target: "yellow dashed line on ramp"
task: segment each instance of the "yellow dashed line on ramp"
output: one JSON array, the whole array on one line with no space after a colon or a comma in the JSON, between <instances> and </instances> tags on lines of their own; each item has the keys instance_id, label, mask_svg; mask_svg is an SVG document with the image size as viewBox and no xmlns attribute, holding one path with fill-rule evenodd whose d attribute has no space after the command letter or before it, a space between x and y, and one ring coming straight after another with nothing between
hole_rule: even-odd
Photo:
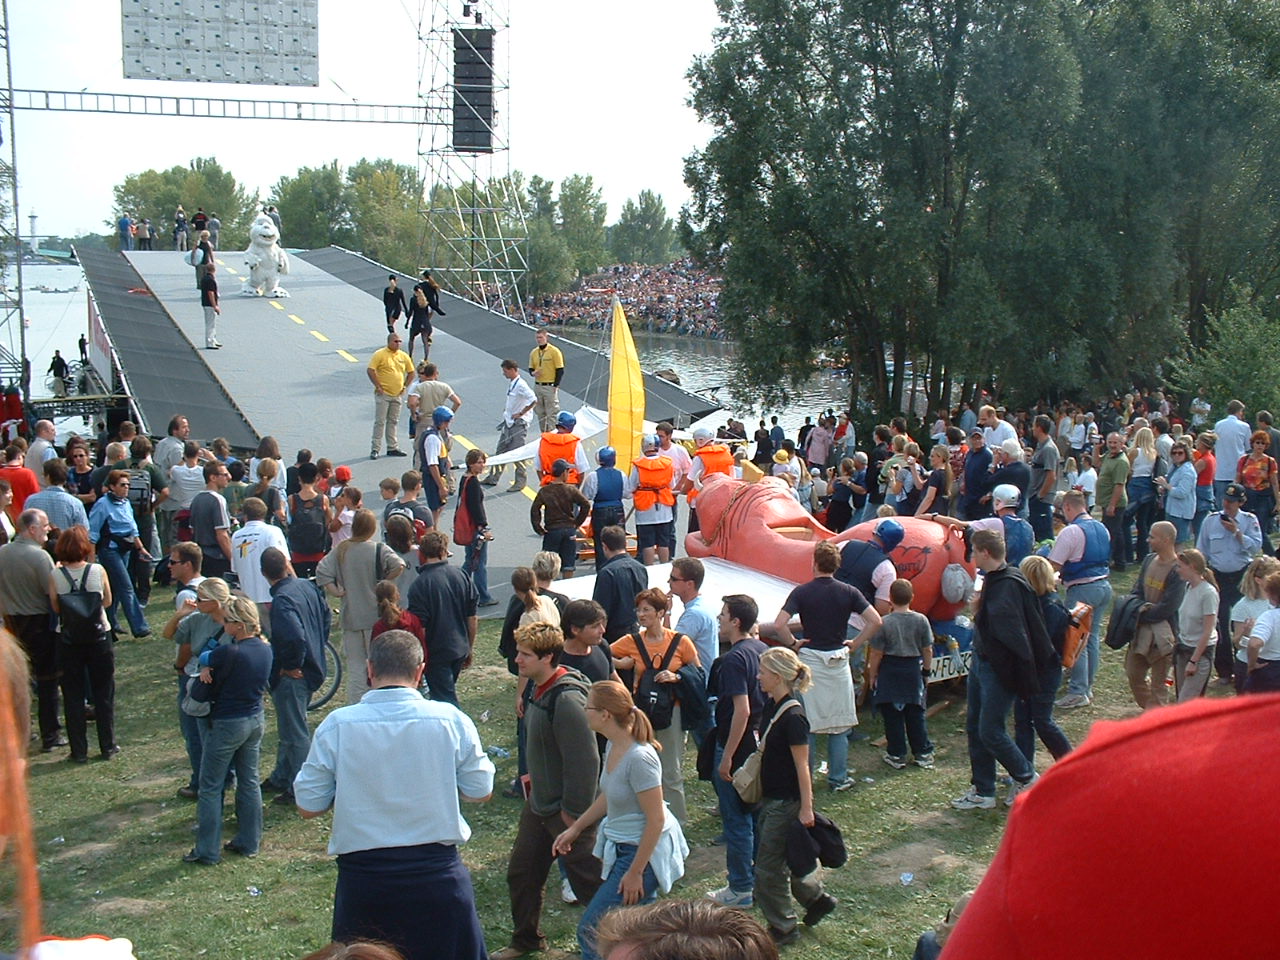
<instances>
[{"instance_id":1,"label":"yellow dashed line on ramp","mask_svg":"<svg viewBox=\"0 0 1280 960\"><path fill-rule=\"evenodd\" d=\"M337 353L349 362L356 363L361 362L356 357L344 350L338 349Z\"/></svg>"},{"instance_id":2,"label":"yellow dashed line on ramp","mask_svg":"<svg viewBox=\"0 0 1280 960\"><path fill-rule=\"evenodd\" d=\"M285 309L281 305L277 300L272 300L268 302L270 302L272 306L279 310L283 311Z\"/></svg>"},{"instance_id":3,"label":"yellow dashed line on ramp","mask_svg":"<svg viewBox=\"0 0 1280 960\"><path fill-rule=\"evenodd\" d=\"M299 325L305 325L305 321L301 318L295 314L289 314L289 318Z\"/></svg>"},{"instance_id":4,"label":"yellow dashed line on ramp","mask_svg":"<svg viewBox=\"0 0 1280 960\"><path fill-rule=\"evenodd\" d=\"M313 330L309 330L310 335L322 342L329 342L329 338L325 336L317 331Z\"/></svg>"},{"instance_id":5,"label":"yellow dashed line on ramp","mask_svg":"<svg viewBox=\"0 0 1280 960\"><path fill-rule=\"evenodd\" d=\"M456 441L466 449L474 449L475 445L462 435L454 433L451 438ZM527 485L520 491L531 501L536 497L536 490Z\"/></svg>"}]
</instances>

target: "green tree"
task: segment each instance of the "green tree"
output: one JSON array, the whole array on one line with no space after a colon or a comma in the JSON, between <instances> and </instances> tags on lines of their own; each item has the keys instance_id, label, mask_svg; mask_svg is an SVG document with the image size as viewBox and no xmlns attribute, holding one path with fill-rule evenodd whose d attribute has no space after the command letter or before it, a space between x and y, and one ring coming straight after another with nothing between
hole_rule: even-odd
<instances>
[{"instance_id":1,"label":"green tree","mask_svg":"<svg viewBox=\"0 0 1280 960\"><path fill-rule=\"evenodd\" d=\"M175 166L163 172L151 169L129 176L113 190L117 214L106 223L114 243L118 243L116 220L120 212L128 211L137 219L149 219L156 234L155 249L171 247L175 212L179 204L183 206L189 221L199 207L209 214L217 213L222 225L219 245L225 249L247 244L247 230L255 204L247 191L214 158L195 158L187 167Z\"/></svg>"},{"instance_id":2,"label":"green tree","mask_svg":"<svg viewBox=\"0 0 1280 960\"><path fill-rule=\"evenodd\" d=\"M1274 311L1265 311L1254 291L1235 285L1226 292L1230 304L1220 313L1207 315L1203 335L1203 346L1191 346L1186 357L1176 368L1172 379L1192 397L1202 386L1217 408L1223 405L1231 398L1241 398L1250 409L1280 410L1280 381L1275 376L1273 359L1276 344L1280 342L1280 319Z\"/></svg>"},{"instance_id":3,"label":"green tree","mask_svg":"<svg viewBox=\"0 0 1280 960\"><path fill-rule=\"evenodd\" d=\"M565 239L554 223L544 218L534 218L528 222L527 268L521 287L522 296L530 297L559 292L568 288L574 277L575 271L573 256Z\"/></svg>"},{"instance_id":4,"label":"green tree","mask_svg":"<svg viewBox=\"0 0 1280 960\"><path fill-rule=\"evenodd\" d=\"M676 236L673 221L669 218L662 197L649 190L642 190L635 201L628 199L624 204L618 222L609 230L609 246L615 261L622 263L638 263L648 265L669 263L676 248Z\"/></svg>"},{"instance_id":5,"label":"green tree","mask_svg":"<svg viewBox=\"0 0 1280 960\"><path fill-rule=\"evenodd\" d=\"M348 169L346 174L348 202L355 242L362 253L380 262L415 275L419 265L424 226L420 210L422 199L422 182L414 167L383 159L372 161L362 160Z\"/></svg>"},{"instance_id":6,"label":"green tree","mask_svg":"<svg viewBox=\"0 0 1280 960\"><path fill-rule=\"evenodd\" d=\"M607 209L600 190L596 188L591 175L573 175L561 182L558 202L561 232L571 254L577 272L584 275L594 272L606 263L605 228Z\"/></svg>"},{"instance_id":7,"label":"green tree","mask_svg":"<svg viewBox=\"0 0 1280 960\"><path fill-rule=\"evenodd\" d=\"M279 209L283 221L282 242L292 248L313 249L335 244L350 248L358 246L351 208L351 196L338 162L334 160L329 164L317 168L301 167L294 176L281 176L273 190L273 202Z\"/></svg>"},{"instance_id":8,"label":"green tree","mask_svg":"<svg viewBox=\"0 0 1280 960\"><path fill-rule=\"evenodd\" d=\"M557 205L554 193L554 181L547 180L535 174L529 181L526 212L529 220L540 219L555 221L557 214Z\"/></svg>"}]
</instances>

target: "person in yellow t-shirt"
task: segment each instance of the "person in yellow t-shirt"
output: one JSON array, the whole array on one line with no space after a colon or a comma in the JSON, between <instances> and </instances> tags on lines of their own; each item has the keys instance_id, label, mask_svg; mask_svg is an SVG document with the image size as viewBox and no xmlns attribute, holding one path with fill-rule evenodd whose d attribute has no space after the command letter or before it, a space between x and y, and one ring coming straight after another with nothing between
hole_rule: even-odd
<instances>
[{"instance_id":1,"label":"person in yellow t-shirt","mask_svg":"<svg viewBox=\"0 0 1280 960\"><path fill-rule=\"evenodd\" d=\"M535 335L537 344L530 354L528 370L533 377L536 402L534 413L539 420L542 432L551 432L555 430L555 421L560 410L558 391L564 372L564 360L561 352L556 346L548 344L548 336L545 330L538 330Z\"/></svg>"},{"instance_id":2,"label":"person in yellow t-shirt","mask_svg":"<svg viewBox=\"0 0 1280 960\"><path fill-rule=\"evenodd\" d=\"M375 417L371 445L371 460L378 457L381 438L385 431L388 456L403 457L408 455L399 449L397 431L398 421L407 386L414 378L415 372L413 362L407 353L400 349L402 339L396 332L387 336L387 345L374 353L365 372L375 389Z\"/></svg>"}]
</instances>

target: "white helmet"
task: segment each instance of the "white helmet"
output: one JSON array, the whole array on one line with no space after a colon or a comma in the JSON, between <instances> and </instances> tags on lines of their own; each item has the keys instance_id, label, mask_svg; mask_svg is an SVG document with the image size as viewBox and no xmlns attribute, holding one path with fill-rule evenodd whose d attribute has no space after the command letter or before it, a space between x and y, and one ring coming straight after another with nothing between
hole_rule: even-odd
<instances>
[{"instance_id":1,"label":"white helmet","mask_svg":"<svg viewBox=\"0 0 1280 960\"><path fill-rule=\"evenodd\" d=\"M1017 508L1020 501L1020 492L1017 486L1010 484L999 484L992 490L992 498L993 510L998 510L1006 508Z\"/></svg>"},{"instance_id":2,"label":"white helmet","mask_svg":"<svg viewBox=\"0 0 1280 960\"><path fill-rule=\"evenodd\" d=\"M693 439L698 446L701 446L716 438L712 431L704 427L701 427L693 431Z\"/></svg>"}]
</instances>

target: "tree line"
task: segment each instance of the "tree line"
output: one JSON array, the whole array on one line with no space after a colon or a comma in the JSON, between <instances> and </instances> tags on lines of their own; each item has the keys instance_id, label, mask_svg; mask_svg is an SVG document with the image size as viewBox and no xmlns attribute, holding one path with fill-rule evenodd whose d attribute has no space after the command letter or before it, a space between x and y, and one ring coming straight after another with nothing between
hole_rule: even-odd
<instances>
[{"instance_id":1,"label":"tree line","mask_svg":"<svg viewBox=\"0 0 1280 960\"><path fill-rule=\"evenodd\" d=\"M916 0L721 0L717 43L690 70L694 110L715 130L707 146L688 157L685 175L694 197L681 216L682 241L725 275L719 313L741 347L736 375L739 396L781 403L824 353L848 369L853 409L898 409L910 384L909 357L934 407L989 386L1009 397L1101 396L1136 383L1170 382L1193 389L1203 376L1220 386L1225 365L1209 361L1225 347L1257 349L1276 328L1280 274L1280 56L1280 8L1261 0Z\"/></svg>"},{"instance_id":2,"label":"tree line","mask_svg":"<svg viewBox=\"0 0 1280 960\"><path fill-rule=\"evenodd\" d=\"M280 177L265 200L254 197L212 158L197 158L189 166L133 173L114 189L116 208L150 219L159 233L158 250L171 240L174 212L180 202L190 217L198 206L220 214L224 250L246 245L248 226L265 201L277 205L283 220L282 240L290 247L309 249L337 244L412 275L426 264L446 275L467 270L456 250L439 242L440 234L476 232L488 236L516 236L527 269L520 292L527 297L569 290L577 279L611 263L662 264L682 255L675 226L660 196L646 189L624 203L617 222L607 225L607 207L591 175L570 175L558 184L534 174L527 182L519 171L495 183L427 187L415 167L385 159L363 160L344 169L337 161ZM430 229L427 217L443 217L446 223ZM115 234L115 220L107 221L109 234ZM484 218L484 223L467 222L472 217Z\"/></svg>"}]
</instances>

